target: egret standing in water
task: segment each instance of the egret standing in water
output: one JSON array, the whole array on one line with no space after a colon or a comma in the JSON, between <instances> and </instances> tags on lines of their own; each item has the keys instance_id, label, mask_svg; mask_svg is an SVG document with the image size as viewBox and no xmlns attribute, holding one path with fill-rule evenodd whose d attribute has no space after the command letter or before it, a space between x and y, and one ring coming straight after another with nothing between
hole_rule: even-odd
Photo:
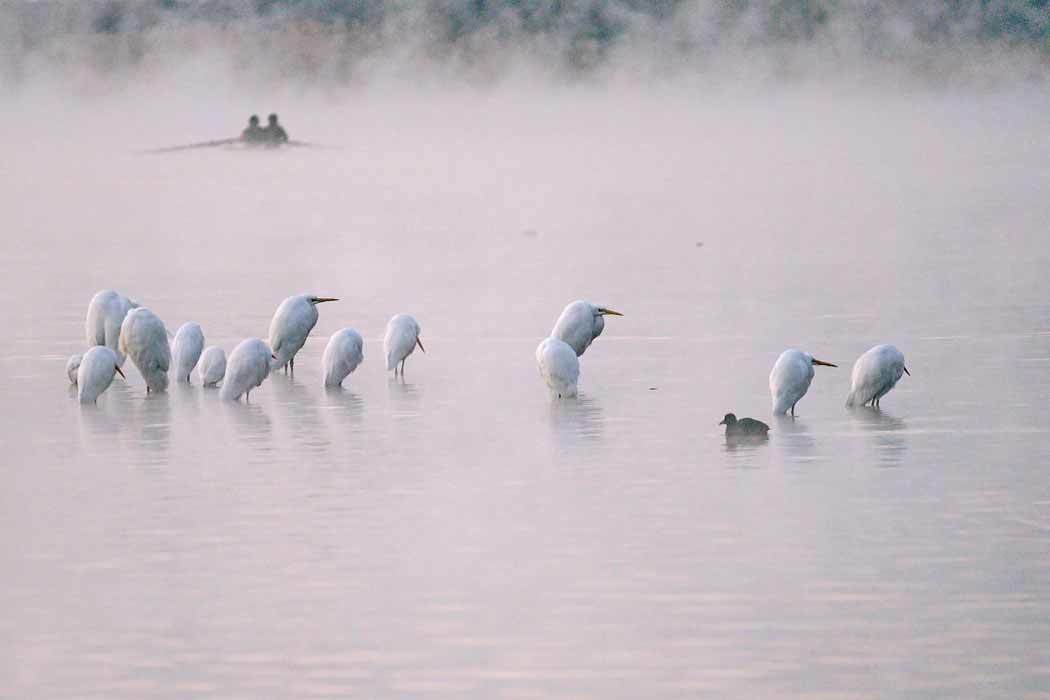
<instances>
[{"instance_id":1,"label":"egret standing in water","mask_svg":"<svg viewBox=\"0 0 1050 700\"><path fill-rule=\"evenodd\" d=\"M795 405L807 392L815 373L814 366L838 367L837 365L816 359L809 353L789 348L781 354L773 367L769 377L769 385L772 398L772 410L774 415L784 415L790 410L791 415L795 416Z\"/></svg>"},{"instance_id":2,"label":"egret standing in water","mask_svg":"<svg viewBox=\"0 0 1050 700\"><path fill-rule=\"evenodd\" d=\"M275 358L269 346L260 339L250 338L241 342L230 355L223 385L220 390L220 398L227 400L238 400L243 394L247 401L250 397L250 391L262 384L271 371L271 363Z\"/></svg>"},{"instance_id":3,"label":"egret standing in water","mask_svg":"<svg viewBox=\"0 0 1050 700\"><path fill-rule=\"evenodd\" d=\"M393 370L397 377L399 362L402 379L404 376L404 366L406 358L412 354L417 345L425 354L425 349L419 337L421 328L418 323L412 316L405 314L398 314L391 318L387 325L384 340L384 353L386 357L386 367L387 371Z\"/></svg>"},{"instance_id":4,"label":"egret standing in water","mask_svg":"<svg viewBox=\"0 0 1050 700\"><path fill-rule=\"evenodd\" d=\"M339 387L347 376L355 370L363 360L363 338L355 329L345 328L332 335L322 357L322 370L324 386L330 388Z\"/></svg>"},{"instance_id":5,"label":"egret standing in water","mask_svg":"<svg viewBox=\"0 0 1050 700\"><path fill-rule=\"evenodd\" d=\"M198 365L198 374L203 386L214 386L220 381L222 381L225 374L227 362L225 353L221 347L212 346L205 349L202 354Z\"/></svg>"},{"instance_id":6,"label":"egret standing in water","mask_svg":"<svg viewBox=\"0 0 1050 700\"><path fill-rule=\"evenodd\" d=\"M125 376L118 365L118 356L114 351L104 346L96 346L89 349L84 355L77 374L78 395L79 403L95 403L97 399L111 384L116 373Z\"/></svg>"},{"instance_id":7,"label":"egret standing in water","mask_svg":"<svg viewBox=\"0 0 1050 700\"><path fill-rule=\"evenodd\" d=\"M160 318L147 308L140 307L130 310L121 325L119 349L131 359L147 383L147 394L165 391L168 385L168 372L171 361L171 354L166 328Z\"/></svg>"},{"instance_id":8,"label":"egret standing in water","mask_svg":"<svg viewBox=\"0 0 1050 700\"><path fill-rule=\"evenodd\" d=\"M199 324L190 322L182 325L176 333L172 346L172 357L176 382L190 383L190 376L202 353L205 341L203 332Z\"/></svg>"},{"instance_id":9,"label":"egret standing in water","mask_svg":"<svg viewBox=\"0 0 1050 700\"><path fill-rule=\"evenodd\" d=\"M339 300L334 298L303 294L290 297L284 300L275 312L269 328L269 342L274 358L273 369L288 368L294 375L294 357L303 346L318 320L317 304Z\"/></svg>"},{"instance_id":10,"label":"egret standing in water","mask_svg":"<svg viewBox=\"0 0 1050 700\"><path fill-rule=\"evenodd\" d=\"M85 325L86 342L89 347L100 345L108 347L118 355L118 365L122 366L125 360L125 356L119 346L119 340L122 324L129 311L138 307L137 303L112 290L103 290L96 293L89 304L86 316Z\"/></svg>"},{"instance_id":11,"label":"egret standing in water","mask_svg":"<svg viewBox=\"0 0 1050 700\"><path fill-rule=\"evenodd\" d=\"M78 381L78 371L79 367L82 362L82 355L78 354L75 354L71 356L67 362L66 368L67 376L71 384L76 385Z\"/></svg>"},{"instance_id":12,"label":"egret standing in water","mask_svg":"<svg viewBox=\"0 0 1050 700\"><path fill-rule=\"evenodd\" d=\"M623 316L623 314L607 308L598 306L588 301L578 300L567 305L558 319L551 333L551 337L557 338L568 344L575 352L577 356L582 356L588 347L602 332L604 328L604 316Z\"/></svg>"},{"instance_id":13,"label":"egret standing in water","mask_svg":"<svg viewBox=\"0 0 1050 700\"><path fill-rule=\"evenodd\" d=\"M579 360L575 351L569 344L555 337L548 337L539 344L536 351L536 358L540 373L553 394L560 398L571 398L577 396L577 387L580 371Z\"/></svg>"},{"instance_id":14,"label":"egret standing in water","mask_svg":"<svg viewBox=\"0 0 1050 700\"><path fill-rule=\"evenodd\" d=\"M880 408L880 399L892 389L904 374L910 374L906 367L903 353L893 345L881 344L872 348L860 356L854 365L852 373L852 386L846 402L846 407L863 406L869 404L874 408Z\"/></svg>"}]
</instances>

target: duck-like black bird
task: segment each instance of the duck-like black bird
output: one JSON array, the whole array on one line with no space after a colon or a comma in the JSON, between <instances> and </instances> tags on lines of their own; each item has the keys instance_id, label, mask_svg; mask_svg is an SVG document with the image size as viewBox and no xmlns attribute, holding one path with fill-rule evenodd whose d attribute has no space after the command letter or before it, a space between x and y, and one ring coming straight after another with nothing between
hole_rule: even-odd
<instances>
[{"instance_id":1,"label":"duck-like black bird","mask_svg":"<svg viewBox=\"0 0 1050 700\"><path fill-rule=\"evenodd\" d=\"M734 413L727 413L719 425L726 425L725 437L734 438L741 437L766 438L769 430L769 425L755 419L746 417L738 420Z\"/></svg>"}]
</instances>

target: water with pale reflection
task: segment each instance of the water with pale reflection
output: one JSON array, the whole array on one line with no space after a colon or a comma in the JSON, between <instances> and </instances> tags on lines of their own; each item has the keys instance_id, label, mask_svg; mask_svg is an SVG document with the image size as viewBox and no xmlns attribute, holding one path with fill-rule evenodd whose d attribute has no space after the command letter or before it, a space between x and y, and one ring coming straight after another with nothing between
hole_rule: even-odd
<instances>
[{"instance_id":1,"label":"water with pale reflection","mask_svg":"<svg viewBox=\"0 0 1050 700\"><path fill-rule=\"evenodd\" d=\"M0 362L0 520L0 695L49 698L466 697L478 698L879 697L1043 698L1050 683L1050 442L1045 409L1050 391L1050 137L1047 94L848 97L803 91L750 98L669 93L596 94L582 88L551 95L484 94L421 99L366 93L353 101L282 110L292 135L342 146L274 152L202 151L146 157L113 145L118 136L138 148L232 131L255 106L221 96L207 115L169 103L122 112L103 100L76 113L79 132L57 129L66 117L27 100L0 117L21 139L5 148L0 309L6 341ZM134 368L93 406L78 406L63 374L66 356L81 351L85 305L99 288L116 288L155 310L173 330L189 319L229 352L243 336L265 336L271 313L286 295L306 291L342 299L325 306L293 376L274 375L245 403L225 404L197 382L149 398ZM532 356L564 304L581 296L622 311L583 358L579 400L550 402ZM883 401L883 412L843 409L852 360L878 341L898 344L912 372ZM780 351L794 345L843 366L820 369L794 420L771 420L765 377ZM348 325L365 335L365 361L341 391L321 388L319 362L328 335ZM410 357L404 382L383 373L380 341L386 319L400 311L419 318L427 351ZM728 410L772 423L768 444L727 446L716 424ZM113 136L84 145L84 133Z\"/></svg>"}]
</instances>

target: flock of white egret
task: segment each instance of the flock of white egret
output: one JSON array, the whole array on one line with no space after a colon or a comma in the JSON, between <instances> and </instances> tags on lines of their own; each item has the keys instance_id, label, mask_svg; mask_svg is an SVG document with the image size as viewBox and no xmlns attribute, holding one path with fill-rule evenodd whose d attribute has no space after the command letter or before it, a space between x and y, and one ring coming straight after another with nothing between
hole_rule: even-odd
<instances>
[{"instance_id":1,"label":"flock of white egret","mask_svg":"<svg viewBox=\"0 0 1050 700\"><path fill-rule=\"evenodd\" d=\"M255 338L244 339L228 357L221 347L206 347L200 324L189 322L180 327L169 344L169 333L161 319L147 308L112 290L104 290L95 294L89 305L85 323L86 342L89 348L83 355L72 355L67 364L68 378L75 383L80 403L94 403L111 384L116 374L124 376L122 368L126 358L130 358L146 382L147 393L163 392L169 384L169 373L173 373L177 382L190 383L195 367L202 385L215 386L221 382L220 397L229 400L248 399L252 389L261 385L273 370L282 369L294 372L295 357L318 321L317 305L339 299L303 294L286 298L277 309L270 324L268 342ZM322 371L325 387L339 386L363 361L363 339L358 331L345 327L332 335L322 357ZM387 370L403 376L405 360L418 347L424 351L418 322L408 314L397 314L389 321L384 339Z\"/></svg>"},{"instance_id":2,"label":"flock of white egret","mask_svg":"<svg viewBox=\"0 0 1050 700\"><path fill-rule=\"evenodd\" d=\"M317 305L339 299L303 294L286 298L277 309L270 324L268 343L256 337L243 340L227 358L221 347L206 347L201 325L191 322L181 325L171 342L165 324L151 311L111 289L96 293L89 304L84 329L89 350L68 360L67 375L77 386L81 403L93 403L107 389L129 356L146 382L147 393L165 391L172 371L177 382L189 383L195 367L203 386L215 386L221 382L220 397L229 400L246 399L276 369L294 372L295 358L318 321ZM550 335L535 349L538 368L551 393L559 398L576 397L581 355L604 330L605 316L623 316L619 312L580 299L567 305L557 320ZM895 346L883 344L866 351L854 364L846 406L880 405L880 401L908 371L902 354ZM797 403L805 396L815 375L814 366L838 367L799 350L789 349L780 354L769 376L773 415L794 415ZM363 338L358 331L345 327L332 335L322 356L322 375L325 387L337 387L363 362ZM384 344L386 370L404 376L404 363L417 347L425 352L420 336L420 325L411 315L397 314L387 323ZM723 422L728 432L743 432L756 421L727 414Z\"/></svg>"}]
</instances>

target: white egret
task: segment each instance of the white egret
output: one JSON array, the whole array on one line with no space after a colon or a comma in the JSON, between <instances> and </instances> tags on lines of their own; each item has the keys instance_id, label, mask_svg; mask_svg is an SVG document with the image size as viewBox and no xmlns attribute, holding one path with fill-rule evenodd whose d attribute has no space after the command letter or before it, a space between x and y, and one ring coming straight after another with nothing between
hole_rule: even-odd
<instances>
[{"instance_id":1,"label":"white egret","mask_svg":"<svg viewBox=\"0 0 1050 700\"><path fill-rule=\"evenodd\" d=\"M68 359L66 367L67 376L71 384L76 385L78 381L78 369L82 362L82 356L79 354L74 354Z\"/></svg>"},{"instance_id":2,"label":"white egret","mask_svg":"<svg viewBox=\"0 0 1050 700\"><path fill-rule=\"evenodd\" d=\"M719 424L725 426L725 434L727 438L766 438L769 430L769 426L763 422L752 418L746 417L738 420L734 413L727 413Z\"/></svg>"},{"instance_id":3,"label":"white egret","mask_svg":"<svg viewBox=\"0 0 1050 700\"><path fill-rule=\"evenodd\" d=\"M852 370L852 386L846 402L846 407L863 406L870 403L873 408L879 408L882 397L891 390L905 373L910 374L906 367L903 353L893 345L881 344L870 349L859 357Z\"/></svg>"},{"instance_id":4,"label":"white egret","mask_svg":"<svg viewBox=\"0 0 1050 700\"><path fill-rule=\"evenodd\" d=\"M294 356L303 346L318 320L317 304L339 300L334 298L303 294L287 298L280 305L273 316L269 330L269 343L275 358L272 369L279 369L287 366L294 374Z\"/></svg>"},{"instance_id":5,"label":"white egret","mask_svg":"<svg viewBox=\"0 0 1050 700\"><path fill-rule=\"evenodd\" d=\"M122 324L125 317L130 310L138 307L137 303L112 290L103 290L96 293L89 304L86 316L85 325L86 342L89 347L99 345L107 346L118 355L118 363L121 367L125 360L125 355L119 347L119 340Z\"/></svg>"},{"instance_id":6,"label":"white egret","mask_svg":"<svg viewBox=\"0 0 1050 700\"><path fill-rule=\"evenodd\" d=\"M790 410L792 416L795 416L795 405L807 392L815 373L814 365L833 367L837 365L816 359L809 353L794 349L788 349L783 352L775 363L769 376L769 386L772 398L772 410L774 415L784 415Z\"/></svg>"},{"instance_id":7,"label":"white egret","mask_svg":"<svg viewBox=\"0 0 1050 700\"><path fill-rule=\"evenodd\" d=\"M604 316L624 316L621 313L583 300L578 300L567 305L558 319L551 333L551 337L557 338L569 344L578 356L582 356L591 343L601 334L604 328Z\"/></svg>"},{"instance_id":8,"label":"white egret","mask_svg":"<svg viewBox=\"0 0 1050 700\"><path fill-rule=\"evenodd\" d=\"M222 381L226 371L227 360L225 352L221 347L215 346L210 346L203 351L198 366L198 374L203 386L213 386Z\"/></svg>"},{"instance_id":9,"label":"white egret","mask_svg":"<svg viewBox=\"0 0 1050 700\"><path fill-rule=\"evenodd\" d=\"M178 330L172 343L171 351L175 377L176 382L190 383L190 376L192 371L197 364L203 349L205 340L203 332L199 324L191 322L182 325Z\"/></svg>"},{"instance_id":10,"label":"white egret","mask_svg":"<svg viewBox=\"0 0 1050 700\"><path fill-rule=\"evenodd\" d=\"M171 360L171 353L166 329L160 318L147 308L139 307L131 310L124 319L120 334L120 350L131 358L146 382L148 393L165 391L168 385L168 372Z\"/></svg>"},{"instance_id":11,"label":"white egret","mask_svg":"<svg viewBox=\"0 0 1050 700\"><path fill-rule=\"evenodd\" d=\"M394 370L396 376L398 372L397 368L399 363L402 377L404 377L404 366L406 358L412 354L417 345L425 354L425 349L419 337L421 328L418 323L412 316L405 314L398 314L391 318L387 325L383 344L387 371Z\"/></svg>"},{"instance_id":12,"label":"white egret","mask_svg":"<svg viewBox=\"0 0 1050 700\"><path fill-rule=\"evenodd\" d=\"M577 396L577 387L580 371L579 360L575 351L569 344L557 338L548 337L539 344L536 351L536 358L541 375L552 392L559 398L569 398Z\"/></svg>"},{"instance_id":13,"label":"white egret","mask_svg":"<svg viewBox=\"0 0 1050 700\"><path fill-rule=\"evenodd\" d=\"M122 370L118 365L118 356L114 351L104 346L94 346L84 354L77 373L78 396L80 403L94 403L97 399L111 384L116 373L124 377Z\"/></svg>"},{"instance_id":14,"label":"white egret","mask_svg":"<svg viewBox=\"0 0 1050 700\"><path fill-rule=\"evenodd\" d=\"M325 387L338 387L348 375L354 371L363 360L363 338L355 329L345 328L332 335L327 345L322 358L322 369Z\"/></svg>"},{"instance_id":15,"label":"white egret","mask_svg":"<svg viewBox=\"0 0 1050 700\"><path fill-rule=\"evenodd\" d=\"M271 372L271 362L275 357L268 345L260 339L251 338L243 341L233 350L229 357L226 374L220 392L220 397L225 400L238 400L242 394L248 400L251 390L261 385Z\"/></svg>"}]
</instances>

